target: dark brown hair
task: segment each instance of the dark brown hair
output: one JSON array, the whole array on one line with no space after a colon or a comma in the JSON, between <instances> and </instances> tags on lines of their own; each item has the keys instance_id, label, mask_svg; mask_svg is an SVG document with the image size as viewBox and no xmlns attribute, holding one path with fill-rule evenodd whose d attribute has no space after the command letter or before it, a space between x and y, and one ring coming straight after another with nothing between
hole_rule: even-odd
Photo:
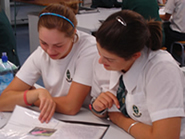
<instances>
[{"instance_id":1,"label":"dark brown hair","mask_svg":"<svg viewBox=\"0 0 185 139\"><path fill-rule=\"evenodd\" d=\"M65 33L66 35L66 37L73 37L75 32L74 31L76 27L77 23L77 21L74 13L72 9L67 6L63 4L51 4L44 8L39 15L43 13L49 13L47 12L54 13L55 13L63 16L69 19L74 25L74 27L66 20L62 18L56 16L50 15L41 16L39 19L38 24L38 32L39 30L40 26L45 27L48 29L56 29L60 31Z\"/></svg>"},{"instance_id":2,"label":"dark brown hair","mask_svg":"<svg viewBox=\"0 0 185 139\"><path fill-rule=\"evenodd\" d=\"M162 38L162 32L161 23L162 22L158 21L151 20L147 22L141 15L133 11L129 10L122 10L111 15L105 20L96 33L96 39L102 48L123 58L127 59L131 58L131 56L137 52L141 51L145 46L145 45L151 49L152 50L157 50L161 48Z\"/></svg>"}]
</instances>

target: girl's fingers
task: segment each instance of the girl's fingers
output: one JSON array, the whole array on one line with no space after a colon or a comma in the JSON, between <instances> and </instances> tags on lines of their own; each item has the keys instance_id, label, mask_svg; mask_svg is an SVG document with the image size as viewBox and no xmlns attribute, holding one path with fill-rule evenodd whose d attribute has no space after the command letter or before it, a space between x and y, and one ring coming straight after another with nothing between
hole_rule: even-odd
<instances>
[{"instance_id":1,"label":"girl's fingers","mask_svg":"<svg viewBox=\"0 0 185 139\"><path fill-rule=\"evenodd\" d=\"M54 104L56 103L52 101L54 100L49 100L45 101L46 100L42 101L41 100L42 106L40 108L41 112L39 118L39 120L43 123L44 122L48 123L49 121L52 117L55 111L56 104Z\"/></svg>"}]
</instances>

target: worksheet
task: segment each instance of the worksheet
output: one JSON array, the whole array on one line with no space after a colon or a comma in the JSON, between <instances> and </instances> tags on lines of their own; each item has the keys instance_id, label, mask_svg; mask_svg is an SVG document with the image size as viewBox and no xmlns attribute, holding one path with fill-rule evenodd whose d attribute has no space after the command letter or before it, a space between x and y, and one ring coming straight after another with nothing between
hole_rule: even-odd
<instances>
[{"instance_id":1,"label":"worksheet","mask_svg":"<svg viewBox=\"0 0 185 139\"><path fill-rule=\"evenodd\" d=\"M0 130L0 139L19 139L17 138L26 139L76 139L97 139L102 138L102 137L105 133L108 127L109 126L78 123L63 122L56 119L52 118L49 123L41 123L38 119L40 113L20 106L16 106L7 124L1 129Z\"/></svg>"}]
</instances>

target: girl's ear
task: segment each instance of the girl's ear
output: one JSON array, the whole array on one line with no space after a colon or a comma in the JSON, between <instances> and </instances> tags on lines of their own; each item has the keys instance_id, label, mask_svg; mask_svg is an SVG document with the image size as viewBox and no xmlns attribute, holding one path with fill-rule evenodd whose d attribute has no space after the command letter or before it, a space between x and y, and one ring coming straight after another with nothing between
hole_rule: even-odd
<instances>
[{"instance_id":1,"label":"girl's ear","mask_svg":"<svg viewBox=\"0 0 185 139\"><path fill-rule=\"evenodd\" d=\"M76 34L77 30L76 28L74 31L74 34Z\"/></svg>"},{"instance_id":2,"label":"girl's ear","mask_svg":"<svg viewBox=\"0 0 185 139\"><path fill-rule=\"evenodd\" d=\"M135 60L137 59L141 56L141 52L135 52L137 53L133 54L133 59Z\"/></svg>"}]
</instances>

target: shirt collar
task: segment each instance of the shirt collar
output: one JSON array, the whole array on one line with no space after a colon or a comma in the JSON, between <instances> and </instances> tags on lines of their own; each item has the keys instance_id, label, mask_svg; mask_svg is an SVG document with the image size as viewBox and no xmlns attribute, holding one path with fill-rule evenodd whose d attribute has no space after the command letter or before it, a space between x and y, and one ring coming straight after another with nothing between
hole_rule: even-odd
<instances>
[{"instance_id":1,"label":"shirt collar","mask_svg":"<svg viewBox=\"0 0 185 139\"><path fill-rule=\"evenodd\" d=\"M118 84L120 76L122 75L122 73L117 71L111 71L110 80L109 88L112 89Z\"/></svg>"}]
</instances>

